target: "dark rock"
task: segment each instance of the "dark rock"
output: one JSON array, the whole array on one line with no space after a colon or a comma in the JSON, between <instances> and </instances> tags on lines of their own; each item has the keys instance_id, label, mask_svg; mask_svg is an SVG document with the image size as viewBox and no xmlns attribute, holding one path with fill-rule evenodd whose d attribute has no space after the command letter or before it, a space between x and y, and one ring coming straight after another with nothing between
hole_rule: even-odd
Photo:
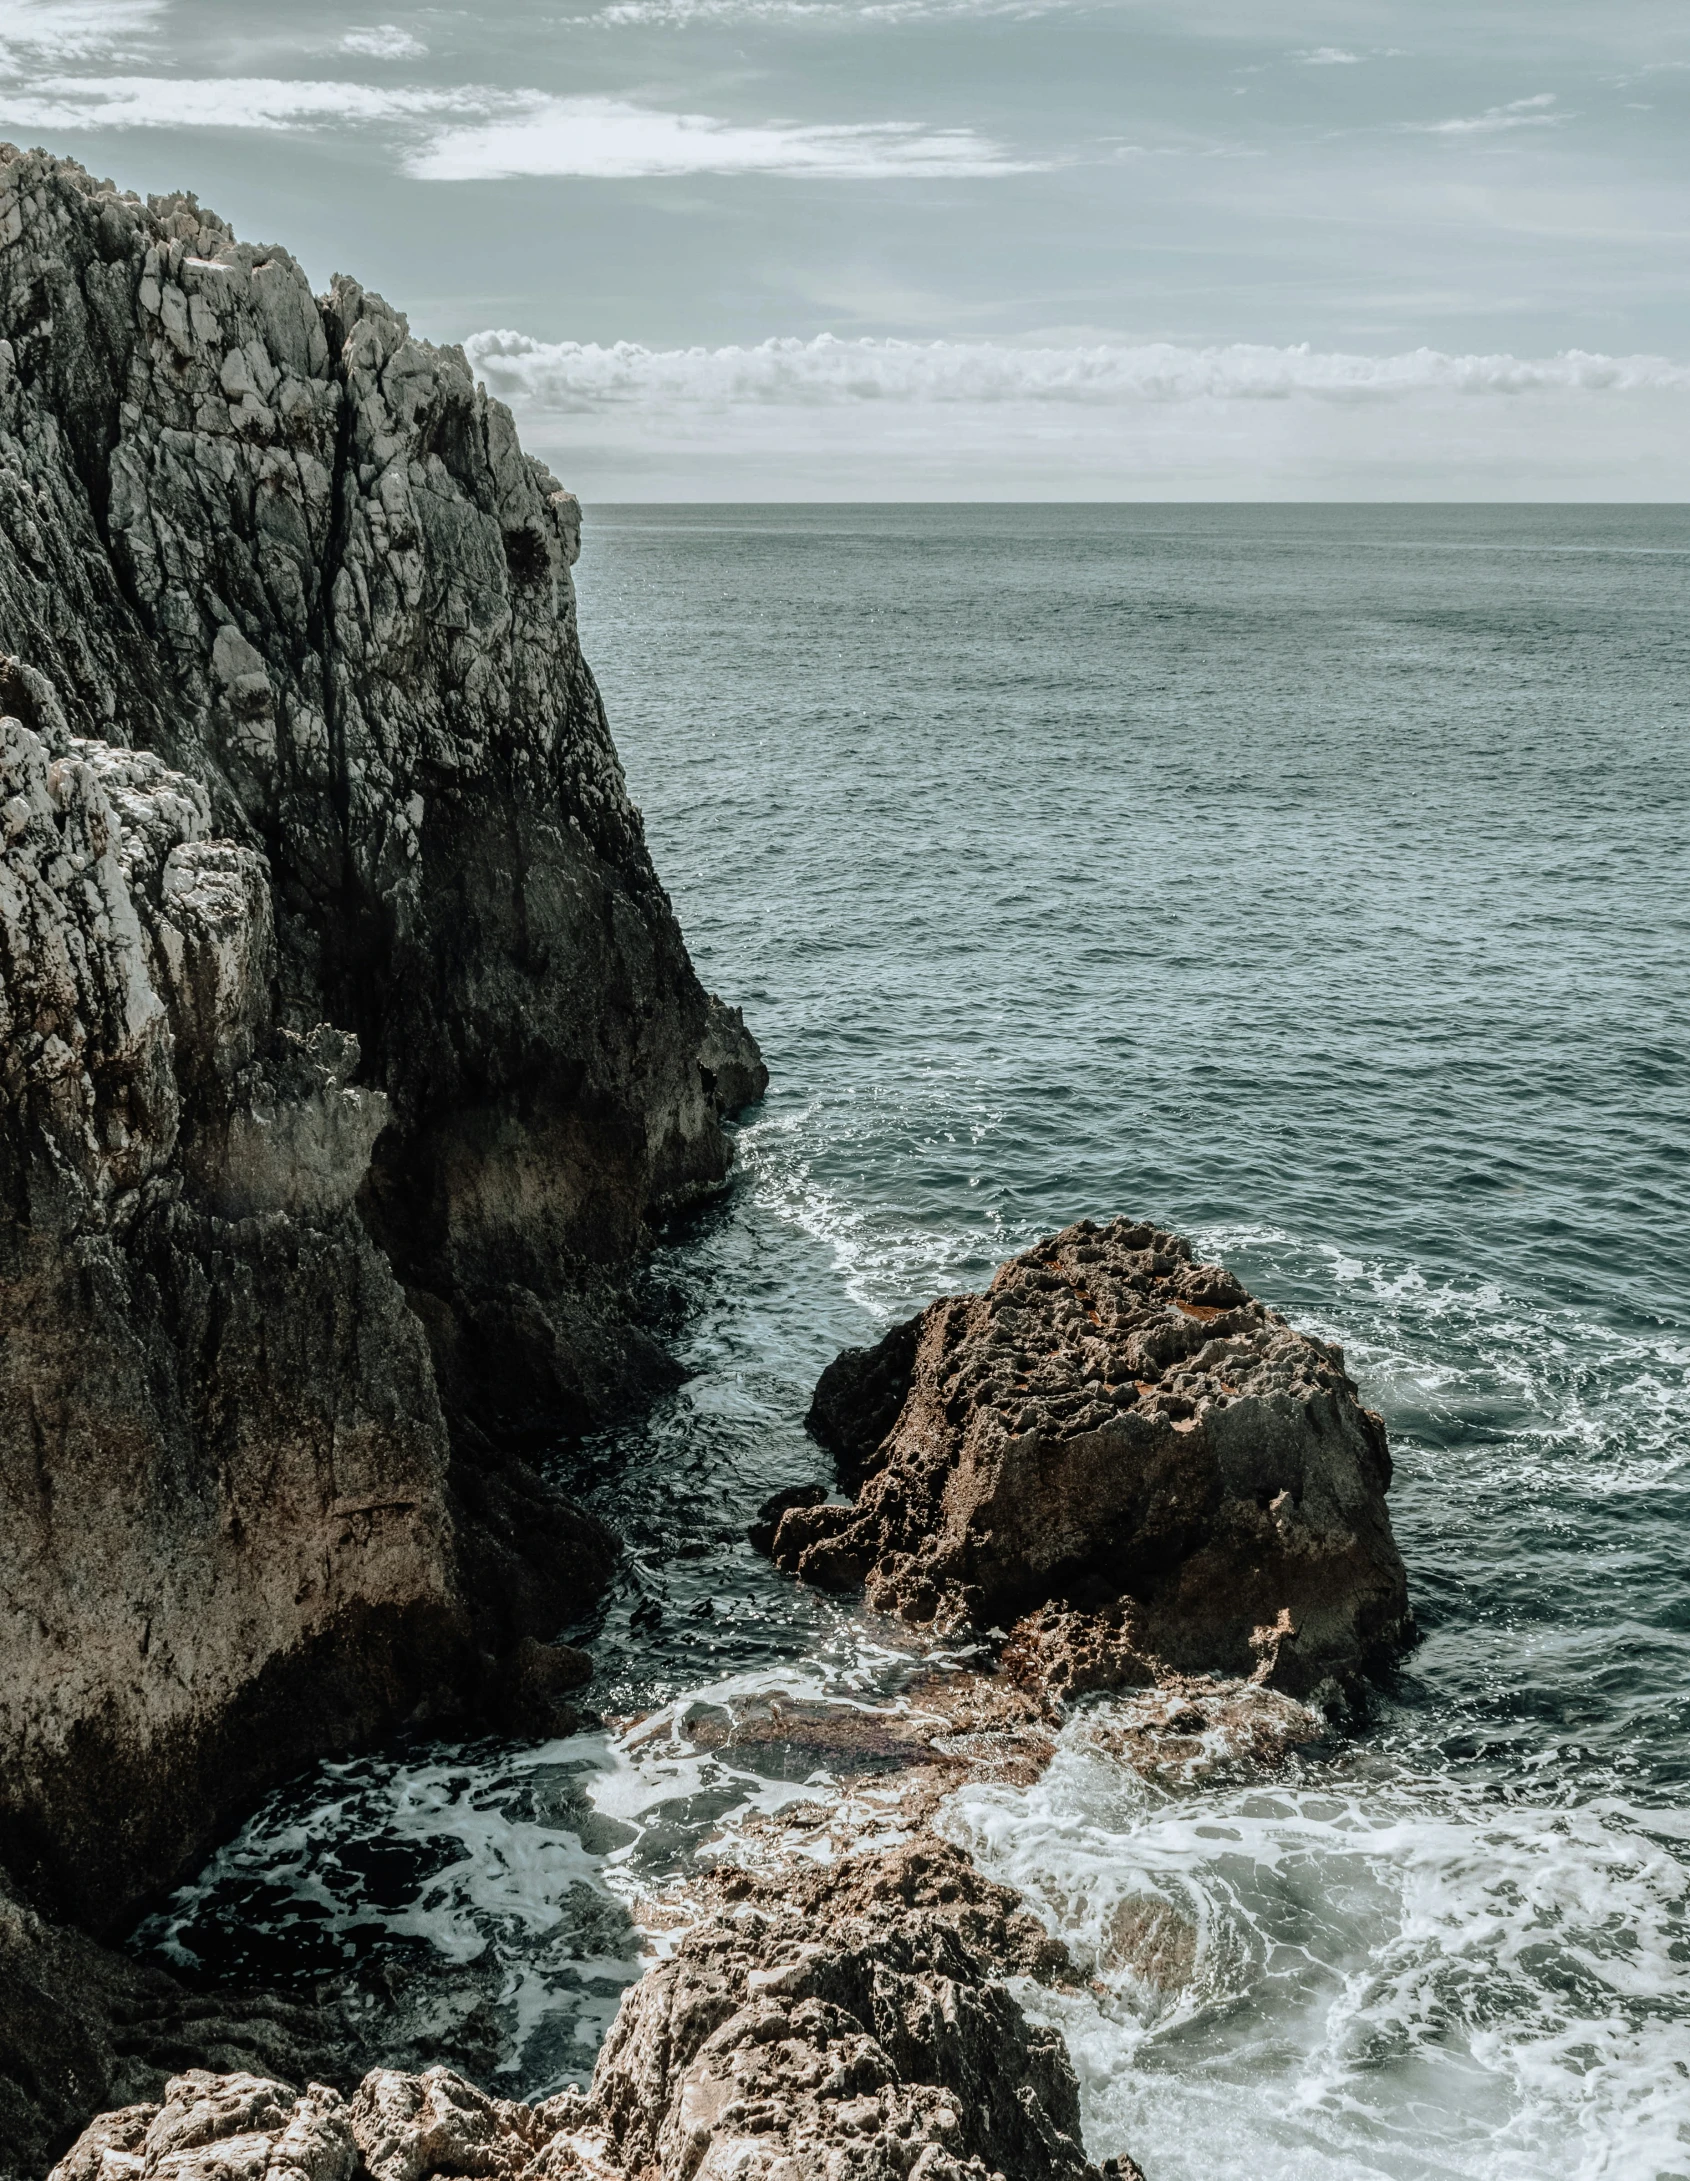
<instances>
[{"instance_id":1,"label":"dark rock","mask_svg":"<svg viewBox=\"0 0 1690 2181\"><path fill-rule=\"evenodd\" d=\"M827 1486L818 1484L805 1484L783 1488L768 1497L759 1507L756 1521L748 1528L746 1535L755 1549L765 1554L771 1551L776 1530L783 1515L788 1509L814 1506L825 1502L829 1496Z\"/></svg>"},{"instance_id":2,"label":"dark rock","mask_svg":"<svg viewBox=\"0 0 1690 2181\"><path fill-rule=\"evenodd\" d=\"M502 1731L528 1739L546 1739L574 1734L583 1721L580 1713L566 1698L583 1688L592 1678L593 1664L587 1653L567 1645L542 1643L530 1636L520 1640L495 1666L487 1709L490 1722Z\"/></svg>"},{"instance_id":3,"label":"dark rock","mask_svg":"<svg viewBox=\"0 0 1690 2181\"><path fill-rule=\"evenodd\" d=\"M334 2069L356 2045L335 2002L312 1990L289 1997L237 1989L196 1993L154 1967L111 1952L81 1934L48 1924L0 1884L0 2181L38 2181L53 2159L101 2106L127 2107L127 2113L107 2114L91 2133L118 2149L150 2123L168 2080L196 2057L221 2074L261 2073L299 2082ZM89 2155L76 2171L92 2180L106 2172L113 2181L126 2169L102 2169Z\"/></svg>"},{"instance_id":4,"label":"dark rock","mask_svg":"<svg viewBox=\"0 0 1690 2181\"><path fill-rule=\"evenodd\" d=\"M546 1486L522 1456L675 1382L674 1363L631 1319L621 1275L660 1210L720 1185L731 1153L722 1118L766 1083L750 1032L700 986L645 845L578 636L572 578L581 513L452 351L412 340L404 318L345 277L317 299L285 250L246 244L189 196L139 200L48 154L0 146L0 1575L9 1614L0 1697L0 1856L40 1906L109 1932L195 1861L258 1792L313 1758L411 1723L472 1718L496 1658L506 1718L564 1717L558 1670L532 1651L603 1589L615 1541ZM94 2078L67 2060L70 2105L44 2086L32 2110L64 2116Z\"/></svg>"},{"instance_id":5,"label":"dark rock","mask_svg":"<svg viewBox=\"0 0 1690 2181\"><path fill-rule=\"evenodd\" d=\"M879 1451L903 1407L911 1386L923 1316L919 1314L893 1328L874 1346L846 1349L822 1372L806 1417L806 1428L834 1457L841 1487L854 1492L877 1465Z\"/></svg>"},{"instance_id":6,"label":"dark rock","mask_svg":"<svg viewBox=\"0 0 1690 2181\"><path fill-rule=\"evenodd\" d=\"M729 1007L711 994L708 1004L709 1010L699 1052L699 1062L706 1094L723 1114L735 1114L760 1100L767 1091L770 1076L754 1039L746 1027L739 1007Z\"/></svg>"},{"instance_id":7,"label":"dark rock","mask_svg":"<svg viewBox=\"0 0 1690 2181\"><path fill-rule=\"evenodd\" d=\"M847 1352L824 1376L815 1410L849 1480L862 1480L855 1506L800 1506L782 1515L772 1547L777 1563L828 1589L867 1583L871 1605L917 1620L1003 1626L1051 1601L1103 1618L1083 1636L1063 1620L1023 1637L1023 1663L1044 1658L1071 1690L1151 1679L1150 1663L1252 1676L1299 1695L1344 1685L1410 1630L1404 1572L1384 1507L1391 1466L1381 1419L1361 1406L1338 1351L1295 1331L1217 1266L1197 1264L1183 1239L1142 1225L1086 1221L1003 1266L986 1295L947 1298L887 1336L879 1350Z\"/></svg>"}]
</instances>

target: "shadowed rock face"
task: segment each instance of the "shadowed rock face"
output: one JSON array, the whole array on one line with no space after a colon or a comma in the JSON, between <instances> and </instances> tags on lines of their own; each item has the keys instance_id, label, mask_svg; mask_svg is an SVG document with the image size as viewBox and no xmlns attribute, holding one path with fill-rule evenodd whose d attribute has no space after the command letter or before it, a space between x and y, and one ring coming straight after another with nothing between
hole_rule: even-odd
<instances>
[{"instance_id":1,"label":"shadowed rock face","mask_svg":"<svg viewBox=\"0 0 1690 2181\"><path fill-rule=\"evenodd\" d=\"M743 1022L700 988L648 856L577 634L572 579L580 513L452 352L412 340L401 316L345 278L318 299L284 250L246 245L189 197L138 201L49 156L0 147L0 1611L0 1855L40 1903L104 1931L193 1860L242 1804L302 1762L414 1718L563 1719L570 1669L535 1652L605 1581L614 1541L525 1469L515 1450L579 1428L674 1376L668 1357L630 1322L615 1282L653 1210L720 1182L730 1155L720 1116L767 1081Z\"/></svg>"},{"instance_id":2,"label":"shadowed rock face","mask_svg":"<svg viewBox=\"0 0 1690 2181\"><path fill-rule=\"evenodd\" d=\"M1081 2150L1076 2083L1057 2032L1031 2026L1001 1979L1020 1972L1049 1980L1068 1971L1066 1954L1005 1890L980 1877L957 1850L932 1842L773 1882L729 1872L723 1904L625 1998L585 2096L568 2092L537 2107L495 2100L446 2070L370 2072L350 2101L316 2086L302 2096L251 2075L193 2075L170 2082L163 2101L101 2116L54 2171L53 2181L179 2181L184 2150L201 2150L194 2174L280 2174L301 2181L404 2181L457 2173L516 2181L658 2181L1054 2181L1104 2181ZM1123 2158L1102 2171L1132 2181L1139 2170Z\"/></svg>"},{"instance_id":3,"label":"shadowed rock face","mask_svg":"<svg viewBox=\"0 0 1690 2181\"><path fill-rule=\"evenodd\" d=\"M810 1426L834 1450L855 1505L794 1506L782 1514L771 1545L776 1562L827 1588L866 1583L871 1604L916 1620L1002 1625L1061 1600L1081 1614L1044 1613L1018 1633L1018 1666L1036 1677L1044 1664L1066 1691L1151 1679L1150 1658L1178 1669L1256 1675L1298 1695L1348 1680L1409 1630L1405 1577L1384 1507L1391 1466L1381 1419L1361 1406L1339 1351L1296 1332L1218 1266L1195 1263L1186 1241L1143 1225L1083 1222L1000 1268L987 1295L945 1298L867 1351L847 1351L820 1380Z\"/></svg>"}]
</instances>

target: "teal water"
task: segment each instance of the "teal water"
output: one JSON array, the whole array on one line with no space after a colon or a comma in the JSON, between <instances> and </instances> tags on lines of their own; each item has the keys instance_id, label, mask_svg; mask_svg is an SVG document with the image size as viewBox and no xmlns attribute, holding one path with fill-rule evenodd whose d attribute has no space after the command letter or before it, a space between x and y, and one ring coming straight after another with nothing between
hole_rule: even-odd
<instances>
[{"instance_id":1,"label":"teal water","mask_svg":"<svg viewBox=\"0 0 1690 2181\"><path fill-rule=\"evenodd\" d=\"M605 1709L628 1714L780 1683L888 1701L909 1664L905 1636L787 1586L736 1538L762 1495L821 1467L799 1428L810 1386L833 1352L1073 1217L1126 1212L1179 1226L1300 1323L1342 1343L1397 1452L1393 1511L1423 1636L1361 1720L1276 1781L1152 1791L1073 1736L1031 1795L971 1789L944 1821L1095 1964L1085 1993L1039 2003L1070 2037L1094 2156L1131 2147L1154 2181L1690 2175L1690 510L1038 507L591 509L579 577L583 629L655 855L706 983L745 1004L775 1082L744 1128L732 1194L666 1235L648 1286L695 1376L652 1418L555 1459L631 1541L625 1582L590 1628ZM402 1750L319 1771L274 1799L146 1935L181 1962L308 1971L383 1953L476 1983L501 2088L578 2075L638 1960L624 1912L743 1815L804 1792L804 1767L703 1756L648 1731L535 1749ZM1170 1993L1109 1971L1099 1937L1114 1902L1149 1892L1197 1932L1191 1980Z\"/></svg>"}]
</instances>

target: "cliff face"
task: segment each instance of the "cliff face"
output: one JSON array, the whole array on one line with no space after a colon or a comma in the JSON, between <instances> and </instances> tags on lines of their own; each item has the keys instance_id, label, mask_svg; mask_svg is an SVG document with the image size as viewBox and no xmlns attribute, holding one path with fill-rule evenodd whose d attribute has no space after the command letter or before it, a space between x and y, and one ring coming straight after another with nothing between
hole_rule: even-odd
<instances>
[{"instance_id":1,"label":"cliff face","mask_svg":"<svg viewBox=\"0 0 1690 2181\"><path fill-rule=\"evenodd\" d=\"M101 1929L189 1861L231 1812L274 1777L422 1709L509 1701L495 1662L553 1633L605 1577L612 1541L541 1487L510 1449L589 1422L670 1369L619 1310L613 1283L653 1208L719 1182L730 1155L719 1116L767 1080L739 1019L702 992L649 859L577 636L571 576L580 514L451 352L413 341L402 318L345 278L318 299L285 252L243 244L187 197L139 202L46 155L0 148L0 652L0 1284L0 1591L8 1669L0 1685L0 1852L41 1898Z\"/></svg>"}]
</instances>

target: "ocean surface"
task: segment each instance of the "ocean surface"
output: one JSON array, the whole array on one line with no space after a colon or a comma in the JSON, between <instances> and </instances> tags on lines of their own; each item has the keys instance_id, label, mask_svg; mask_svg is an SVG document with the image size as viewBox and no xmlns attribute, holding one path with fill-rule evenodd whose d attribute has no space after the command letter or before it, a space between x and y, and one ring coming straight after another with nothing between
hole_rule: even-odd
<instances>
[{"instance_id":1,"label":"ocean surface","mask_svg":"<svg viewBox=\"0 0 1690 2181\"><path fill-rule=\"evenodd\" d=\"M1124 1212L1176 1225L1302 1326L1339 1341L1395 1444L1393 1515L1423 1636L1368 1707L1277 1775L1152 1786L1072 1733L1035 1789L965 1788L942 1823L1071 1941L1088 1981L1026 2002L1069 2036L1093 2157L1130 2148L1153 2181L1650 2181L1690 2170L1690 509L975 507L590 508L578 577L583 629L655 855L706 983L746 1006L774 1083L742 1130L732 1192L666 1234L645 1289L694 1375L648 1420L555 1455L554 1471L628 1537L625 1578L590 1625L600 1707L626 1726L544 1746L405 1746L318 1770L276 1795L138 1940L207 1975L344 1973L403 1983L459 2063L507 2093L579 2078L639 1961L646 1902L761 1813L849 1788L811 1748L715 1748L684 1725L773 1689L894 1705L920 1659L911 1632L795 1589L739 1539L771 1488L826 1473L800 1422L830 1356L1074 1217ZM1108 1963L1112 1906L1151 1894L1192 1934L1185 1973L1161 1984Z\"/></svg>"}]
</instances>

